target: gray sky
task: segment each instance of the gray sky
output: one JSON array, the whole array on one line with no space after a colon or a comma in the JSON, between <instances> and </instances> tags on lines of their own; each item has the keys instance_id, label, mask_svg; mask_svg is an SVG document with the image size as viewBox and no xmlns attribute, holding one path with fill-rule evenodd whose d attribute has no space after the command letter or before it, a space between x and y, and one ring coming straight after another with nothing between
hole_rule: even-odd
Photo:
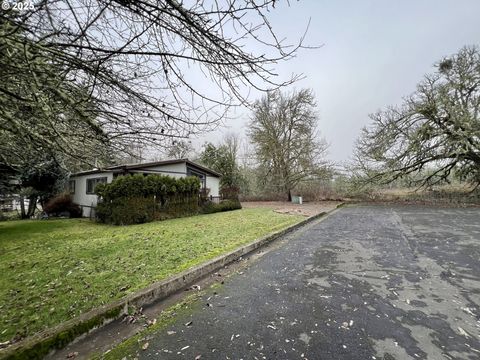
<instances>
[{"instance_id":1,"label":"gray sky","mask_svg":"<svg viewBox=\"0 0 480 360\"><path fill-rule=\"evenodd\" d=\"M271 20L277 32L294 42L303 32L310 17L311 22L306 41L310 45L324 45L319 49L301 51L296 58L277 67L277 72L286 79L292 73L303 73L307 78L296 83L295 88L311 87L316 94L320 118L319 125L322 135L330 143L329 158L337 162L348 160L352 152L354 142L363 126L369 123L368 114L389 105L399 104L404 96L411 93L424 74L434 71L432 65L443 57L455 53L464 45L480 45L480 0L396 0L346 1L336 0L326 1L314 0L292 1L289 8L282 0L272 13ZM230 120L220 132L235 131L243 134L249 115L248 111L236 110L236 119ZM202 137L198 142L211 141L216 142L222 135L217 131Z\"/></svg>"}]
</instances>

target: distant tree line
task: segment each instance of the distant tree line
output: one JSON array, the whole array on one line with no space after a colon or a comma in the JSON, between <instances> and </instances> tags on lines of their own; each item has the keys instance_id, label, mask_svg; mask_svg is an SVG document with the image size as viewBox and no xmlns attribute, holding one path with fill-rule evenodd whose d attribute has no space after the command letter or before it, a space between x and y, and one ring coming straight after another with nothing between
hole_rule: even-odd
<instances>
[{"instance_id":1,"label":"distant tree line","mask_svg":"<svg viewBox=\"0 0 480 360\"><path fill-rule=\"evenodd\" d=\"M247 141L253 148L253 152L242 155L250 157L251 162L241 164L239 160L240 138L231 134L225 137L222 143L216 145L211 143L205 144L199 156L199 161L224 175L221 181L223 187L237 187L243 195L266 194L277 199L291 200L292 193L299 184L305 181L323 180L331 175L331 167L325 159L327 145L318 132L318 116L313 92L308 89L286 93L277 90L269 92L254 104L251 119L248 125Z\"/></svg>"}]
</instances>

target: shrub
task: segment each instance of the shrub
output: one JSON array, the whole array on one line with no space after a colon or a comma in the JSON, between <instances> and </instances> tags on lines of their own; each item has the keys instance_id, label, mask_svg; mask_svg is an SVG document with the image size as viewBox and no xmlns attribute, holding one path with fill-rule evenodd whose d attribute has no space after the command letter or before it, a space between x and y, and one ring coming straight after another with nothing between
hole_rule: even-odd
<instances>
[{"instance_id":1,"label":"shrub","mask_svg":"<svg viewBox=\"0 0 480 360\"><path fill-rule=\"evenodd\" d=\"M153 220L154 208L155 204L153 198L135 197L124 197L113 200L108 203L104 202L100 202L97 206L96 211L96 215L99 221L116 225L138 224L147 222Z\"/></svg>"},{"instance_id":2,"label":"shrub","mask_svg":"<svg viewBox=\"0 0 480 360\"><path fill-rule=\"evenodd\" d=\"M12 210L14 211L0 211L0 221L19 220L21 219L21 216L18 211Z\"/></svg>"},{"instance_id":3,"label":"shrub","mask_svg":"<svg viewBox=\"0 0 480 360\"><path fill-rule=\"evenodd\" d=\"M227 200L223 200L219 203L217 204L210 202L205 203L202 207L202 213L206 214L210 214L212 213L228 211L240 209L242 208L241 204L239 200L235 200L229 199Z\"/></svg>"},{"instance_id":4,"label":"shrub","mask_svg":"<svg viewBox=\"0 0 480 360\"><path fill-rule=\"evenodd\" d=\"M210 189L208 188L204 188L200 190L200 203L203 204L209 201L209 197Z\"/></svg>"},{"instance_id":5,"label":"shrub","mask_svg":"<svg viewBox=\"0 0 480 360\"><path fill-rule=\"evenodd\" d=\"M100 196L105 202L119 198L132 197L145 197L154 196L158 199L164 199L169 196L176 195L185 195L198 194L200 187L200 182L198 178L193 176L182 178L174 178L169 176L153 174L145 176L142 174L134 174L136 175L121 176L117 177L110 183L106 183L98 184L95 189L96 194Z\"/></svg>"},{"instance_id":6,"label":"shrub","mask_svg":"<svg viewBox=\"0 0 480 360\"><path fill-rule=\"evenodd\" d=\"M63 193L57 195L48 201L43 208L44 212L45 212L50 216L67 216L72 218L76 218L81 216L81 209L78 205L74 203L72 198L68 193Z\"/></svg>"},{"instance_id":7,"label":"shrub","mask_svg":"<svg viewBox=\"0 0 480 360\"><path fill-rule=\"evenodd\" d=\"M96 188L96 193L100 196L101 200L96 209L96 215L99 221L119 225L135 224L164 219L186 216L198 213L198 201L200 186L200 181L197 177L176 178L160 175L148 175L137 174L117 177L111 184L99 184Z\"/></svg>"}]
</instances>

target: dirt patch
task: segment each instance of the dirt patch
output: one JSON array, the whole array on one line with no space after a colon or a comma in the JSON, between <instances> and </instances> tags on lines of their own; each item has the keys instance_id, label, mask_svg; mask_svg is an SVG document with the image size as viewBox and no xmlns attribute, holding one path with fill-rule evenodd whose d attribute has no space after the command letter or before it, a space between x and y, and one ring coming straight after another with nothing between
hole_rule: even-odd
<instances>
[{"instance_id":1,"label":"dirt patch","mask_svg":"<svg viewBox=\"0 0 480 360\"><path fill-rule=\"evenodd\" d=\"M313 216L322 212L327 212L334 209L338 205L342 202L332 201L310 202L301 205L293 204L289 202L273 201L257 201L253 202L242 202L242 208L272 208L275 212L294 215L302 215L306 217Z\"/></svg>"}]
</instances>

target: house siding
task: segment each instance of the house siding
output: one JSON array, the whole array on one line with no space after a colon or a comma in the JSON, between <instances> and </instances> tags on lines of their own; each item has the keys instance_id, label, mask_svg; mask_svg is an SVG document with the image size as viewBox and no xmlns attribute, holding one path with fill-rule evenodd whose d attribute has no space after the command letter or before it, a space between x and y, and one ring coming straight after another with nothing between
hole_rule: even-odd
<instances>
[{"instance_id":1,"label":"house siding","mask_svg":"<svg viewBox=\"0 0 480 360\"><path fill-rule=\"evenodd\" d=\"M97 205L97 195L93 194L87 194L87 180L90 179L102 177L107 177L107 183L110 183L113 179L113 172L101 172L94 174L74 176L70 177L71 180L75 180L75 192L72 196L75 203L81 206L82 210L82 216L87 217L91 217L91 209Z\"/></svg>"},{"instance_id":2,"label":"house siding","mask_svg":"<svg viewBox=\"0 0 480 360\"><path fill-rule=\"evenodd\" d=\"M177 178L185 177L187 169L186 168L186 163L178 163L176 164L168 164L164 165L154 166L143 168L129 170L130 173L155 173L163 175L168 175Z\"/></svg>"},{"instance_id":3,"label":"house siding","mask_svg":"<svg viewBox=\"0 0 480 360\"><path fill-rule=\"evenodd\" d=\"M214 196L214 197L219 196L220 180L218 177L211 176L207 175L206 180L206 188L210 189L209 194L209 195Z\"/></svg>"}]
</instances>

